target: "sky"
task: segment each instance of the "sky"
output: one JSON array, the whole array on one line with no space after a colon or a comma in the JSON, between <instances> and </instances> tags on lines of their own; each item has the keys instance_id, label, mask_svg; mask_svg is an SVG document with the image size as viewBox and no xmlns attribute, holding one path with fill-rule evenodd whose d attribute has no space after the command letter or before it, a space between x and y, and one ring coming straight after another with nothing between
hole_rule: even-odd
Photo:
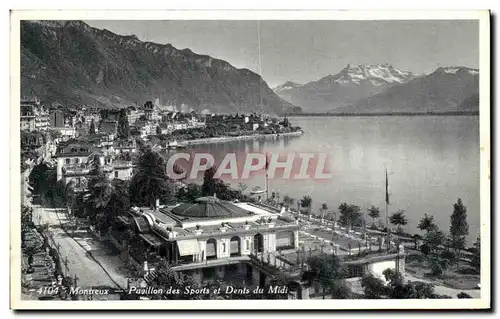
<instances>
[{"instance_id":1,"label":"sky","mask_svg":"<svg viewBox=\"0 0 500 319\"><path fill-rule=\"evenodd\" d=\"M474 68L479 68L479 25L477 21L455 20L346 21L306 20L299 21L283 20L252 21L230 20L207 20L201 21L191 20L149 21L130 20L126 21L108 20L84 21L95 28L104 28L121 35L135 35L141 40L165 44L169 43L179 49L190 48L194 53L204 54L227 61L237 68L246 68L262 75L269 86L274 87L288 81L293 81L301 84L319 79L325 76L336 74L348 64L391 64L397 69L419 73L429 73L441 66L464 66ZM260 37L260 62L259 59L259 33Z\"/></svg>"}]
</instances>

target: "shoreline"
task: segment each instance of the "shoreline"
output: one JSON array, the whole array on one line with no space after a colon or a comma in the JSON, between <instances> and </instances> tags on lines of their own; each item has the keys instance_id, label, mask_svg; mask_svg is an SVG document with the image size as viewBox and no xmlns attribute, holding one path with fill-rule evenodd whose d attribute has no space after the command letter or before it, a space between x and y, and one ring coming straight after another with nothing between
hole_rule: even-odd
<instances>
[{"instance_id":1,"label":"shoreline","mask_svg":"<svg viewBox=\"0 0 500 319\"><path fill-rule=\"evenodd\" d=\"M355 113L357 112L349 113L350 112L342 113L331 113L327 112L319 113L300 113L287 114L287 116L292 117L372 117L403 116L479 116L479 111L457 111L455 112L451 111L449 112L393 112L372 112L374 113L365 112Z\"/></svg>"},{"instance_id":2,"label":"shoreline","mask_svg":"<svg viewBox=\"0 0 500 319\"><path fill-rule=\"evenodd\" d=\"M302 131L298 131L296 132L283 133L267 134L259 134L236 136L224 136L208 138L179 141L178 142L179 146L187 146L205 144L222 143L243 140L247 140L265 138L275 138L283 136L300 136L305 133Z\"/></svg>"}]
</instances>

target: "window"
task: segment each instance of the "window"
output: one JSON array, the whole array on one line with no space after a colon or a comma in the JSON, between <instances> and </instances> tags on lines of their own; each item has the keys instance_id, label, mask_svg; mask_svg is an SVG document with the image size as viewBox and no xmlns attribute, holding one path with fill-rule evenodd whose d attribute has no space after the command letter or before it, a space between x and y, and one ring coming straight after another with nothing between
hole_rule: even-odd
<instances>
[{"instance_id":1,"label":"window","mask_svg":"<svg viewBox=\"0 0 500 319\"><path fill-rule=\"evenodd\" d=\"M225 253L226 251L226 244L224 243L222 243L222 252Z\"/></svg>"},{"instance_id":2,"label":"window","mask_svg":"<svg viewBox=\"0 0 500 319\"><path fill-rule=\"evenodd\" d=\"M70 164L71 160L72 159L66 158L65 161L66 164Z\"/></svg>"},{"instance_id":3,"label":"window","mask_svg":"<svg viewBox=\"0 0 500 319\"><path fill-rule=\"evenodd\" d=\"M80 160L79 158L75 158L74 161L75 164L79 164Z\"/></svg>"},{"instance_id":4,"label":"window","mask_svg":"<svg viewBox=\"0 0 500 319\"><path fill-rule=\"evenodd\" d=\"M119 175L118 171L115 171L114 173L114 177L117 178L118 178L118 174Z\"/></svg>"}]
</instances>

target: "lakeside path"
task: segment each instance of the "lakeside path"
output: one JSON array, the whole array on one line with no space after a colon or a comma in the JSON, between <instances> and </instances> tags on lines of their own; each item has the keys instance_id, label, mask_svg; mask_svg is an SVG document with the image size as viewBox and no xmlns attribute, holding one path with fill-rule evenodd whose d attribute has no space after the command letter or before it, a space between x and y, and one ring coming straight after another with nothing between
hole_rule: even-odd
<instances>
[{"instance_id":1,"label":"lakeside path","mask_svg":"<svg viewBox=\"0 0 500 319\"><path fill-rule=\"evenodd\" d=\"M116 261L111 259L107 260L104 249L95 243L94 239L89 235L82 237L72 237L61 228L61 220L65 218L63 213L58 213L57 210L34 205L34 220L41 224L49 223L49 228L53 235L54 242L59 245L59 250L63 259L68 259L68 268L72 276L77 275L78 279L78 286L82 287L99 286L105 286L115 288L122 288L126 287L127 279L121 274L116 271ZM88 254L91 252L94 259ZM106 266L106 271L102 268Z\"/></svg>"},{"instance_id":2,"label":"lakeside path","mask_svg":"<svg viewBox=\"0 0 500 319\"><path fill-rule=\"evenodd\" d=\"M258 134L239 136L225 136L209 138L200 139L186 140L179 142L180 145L185 146L204 144L221 143L235 141L244 140L259 139L263 138L265 139L274 138L278 138L282 136L300 136L304 134L301 130L297 132L284 133L276 134Z\"/></svg>"}]
</instances>

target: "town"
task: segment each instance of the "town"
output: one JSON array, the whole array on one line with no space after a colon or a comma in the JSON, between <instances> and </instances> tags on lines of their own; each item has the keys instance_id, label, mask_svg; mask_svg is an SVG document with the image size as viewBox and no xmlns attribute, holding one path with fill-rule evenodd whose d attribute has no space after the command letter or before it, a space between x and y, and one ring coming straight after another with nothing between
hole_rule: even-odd
<instances>
[{"instance_id":1,"label":"town","mask_svg":"<svg viewBox=\"0 0 500 319\"><path fill-rule=\"evenodd\" d=\"M474 275L479 269L479 239L474 249L465 250L463 245L445 245L445 235L427 215L418 227L427 235L407 234L401 228L407 223L403 210L392 214L389 220L397 229L381 222L381 210L372 206L368 213L373 222L366 222L359 206L343 203L336 212L323 203L319 211L313 211L309 194L298 200L275 192L247 192L243 186L236 189L218 178L216 167L205 167L202 184L172 179L167 174L167 163L176 151L197 143L244 138L258 138L303 135L302 128L292 125L287 117L279 118L254 113L229 115L174 112L165 110L148 100L142 107L133 106L116 109L100 109L89 107L67 107L57 104L47 107L37 99L22 99L21 104L21 170L23 295L27 298L75 300L88 297L69 293L77 287L92 289L111 288L122 293L90 296L97 299L249 299L458 298L471 298L477 283L461 287L434 286L445 273L457 273L458 269L468 268ZM421 264L431 265L432 276L423 281L408 281L406 272L419 273ZM40 287L58 287L52 293L36 294ZM245 291L249 293L212 294L220 287L225 291ZM208 291L208 293L171 294L166 291L186 291ZM455 205L458 216L465 208L459 199ZM173 171L180 176L184 169L174 164ZM459 240L464 236L458 233L450 238ZM155 291L159 293L142 294L136 291Z\"/></svg>"}]
</instances>

